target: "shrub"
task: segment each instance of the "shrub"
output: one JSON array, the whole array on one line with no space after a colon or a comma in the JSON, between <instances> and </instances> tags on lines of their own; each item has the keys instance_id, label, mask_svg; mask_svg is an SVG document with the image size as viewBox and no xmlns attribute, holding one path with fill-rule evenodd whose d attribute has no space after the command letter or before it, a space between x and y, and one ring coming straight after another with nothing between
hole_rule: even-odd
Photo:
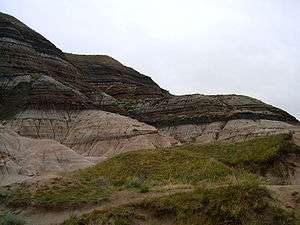
<instances>
[{"instance_id":1,"label":"shrub","mask_svg":"<svg viewBox=\"0 0 300 225\"><path fill-rule=\"evenodd\" d=\"M22 220L11 211L7 211L9 210L5 211L1 213L0 214L0 224L3 225L24 225L25 223L26 222Z\"/></svg>"},{"instance_id":2,"label":"shrub","mask_svg":"<svg viewBox=\"0 0 300 225\"><path fill-rule=\"evenodd\" d=\"M36 73L32 73L31 76L31 80L34 81L38 80L41 76L40 74Z\"/></svg>"}]
</instances>

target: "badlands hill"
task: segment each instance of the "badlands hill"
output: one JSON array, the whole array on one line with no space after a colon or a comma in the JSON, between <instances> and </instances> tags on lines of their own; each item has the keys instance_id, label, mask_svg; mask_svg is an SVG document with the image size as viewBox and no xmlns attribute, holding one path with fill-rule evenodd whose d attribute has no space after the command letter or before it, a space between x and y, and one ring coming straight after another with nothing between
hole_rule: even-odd
<instances>
[{"instance_id":1,"label":"badlands hill","mask_svg":"<svg viewBox=\"0 0 300 225\"><path fill-rule=\"evenodd\" d=\"M65 53L45 38L12 16L0 12L0 187L0 223L7 224L9 219L20 225L24 219L28 224L215 224L296 224L300 197L300 125L296 118L282 110L250 97L237 95L203 95L199 94L176 96L161 88L150 78L108 56L102 55L80 55ZM19 213L20 221L13 215Z\"/></svg>"}]
</instances>

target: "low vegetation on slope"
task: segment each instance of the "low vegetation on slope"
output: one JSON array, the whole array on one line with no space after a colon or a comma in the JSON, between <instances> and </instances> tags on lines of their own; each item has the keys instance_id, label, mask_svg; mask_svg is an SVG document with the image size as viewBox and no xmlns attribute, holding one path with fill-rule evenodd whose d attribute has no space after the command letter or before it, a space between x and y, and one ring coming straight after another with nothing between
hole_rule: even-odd
<instances>
[{"instance_id":1,"label":"low vegetation on slope","mask_svg":"<svg viewBox=\"0 0 300 225\"><path fill-rule=\"evenodd\" d=\"M0 212L0 225L25 225L25 222L12 212L10 211L2 211L4 212Z\"/></svg>"},{"instance_id":2,"label":"low vegetation on slope","mask_svg":"<svg viewBox=\"0 0 300 225\"><path fill-rule=\"evenodd\" d=\"M280 134L282 135L277 135L262 137L247 141L221 145L195 146L186 146L182 148L191 151L200 151L204 155L208 157L212 157L228 165L232 166L236 168L242 168L252 172L258 173L262 175L269 171L275 172L277 176L284 176L286 171L279 170L283 169L287 170L285 161L290 154L300 154L300 147L295 145L291 140L293 135L287 134ZM183 147L178 147L179 149Z\"/></svg>"},{"instance_id":3,"label":"low vegetation on slope","mask_svg":"<svg viewBox=\"0 0 300 225\"><path fill-rule=\"evenodd\" d=\"M260 180L260 178L251 172L258 170L264 170L271 169L289 153L299 153L300 149L291 144L289 135L275 135L277 136L264 137L253 140L233 144L202 146L182 146L173 148L156 150L143 150L125 153L88 168L79 171L64 175L60 178L54 179L50 182L41 184L34 188L29 185L24 184L14 189L0 195L8 205L15 206L28 205L51 208L75 206L85 204L96 204L108 197L111 192L123 189L127 189L140 192L147 192L154 187L168 185L181 185L187 184L196 186L204 182L211 182L218 183L223 182L233 177L247 177L252 180Z\"/></svg>"},{"instance_id":4,"label":"low vegetation on slope","mask_svg":"<svg viewBox=\"0 0 300 225\"><path fill-rule=\"evenodd\" d=\"M145 224L149 225L153 224L160 225L181 225L185 224L196 225L268 225L295 225L295 219L293 215L275 206L268 190L257 183L247 180L241 180L219 186L212 186L199 188L192 192L180 193L153 199L148 199L139 203L100 210L96 210L81 217L73 217L63 223L66 225L132 225Z\"/></svg>"}]
</instances>

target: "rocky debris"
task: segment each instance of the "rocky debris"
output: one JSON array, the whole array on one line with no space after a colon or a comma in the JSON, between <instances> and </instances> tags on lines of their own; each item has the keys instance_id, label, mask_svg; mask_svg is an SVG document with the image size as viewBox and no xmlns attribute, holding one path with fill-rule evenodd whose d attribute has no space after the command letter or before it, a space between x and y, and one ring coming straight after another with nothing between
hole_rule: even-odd
<instances>
[{"instance_id":1,"label":"rocky debris","mask_svg":"<svg viewBox=\"0 0 300 225\"><path fill-rule=\"evenodd\" d=\"M112 156L124 151L142 149L151 149L159 147L168 147L180 143L167 135L160 134L155 127L140 122L131 118L112 113L96 110L25 110L9 120L1 121L5 126L19 133L20 135L33 138L44 138L53 139L73 149L77 152L84 155L91 156L105 157Z\"/></svg>"},{"instance_id":2,"label":"rocky debris","mask_svg":"<svg viewBox=\"0 0 300 225\"><path fill-rule=\"evenodd\" d=\"M1 158L0 165L0 186L22 181L31 177L38 176L42 174L65 171L70 171L86 167L94 164L87 158L78 154L69 148L53 140L46 139L40 140L22 137L13 131L1 126L0 129L0 154Z\"/></svg>"}]
</instances>

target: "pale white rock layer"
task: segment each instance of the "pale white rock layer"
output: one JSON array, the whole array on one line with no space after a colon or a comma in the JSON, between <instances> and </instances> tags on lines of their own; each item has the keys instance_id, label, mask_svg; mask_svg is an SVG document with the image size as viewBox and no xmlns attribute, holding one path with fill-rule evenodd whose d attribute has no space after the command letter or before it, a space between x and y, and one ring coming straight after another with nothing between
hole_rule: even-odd
<instances>
[{"instance_id":1,"label":"pale white rock layer","mask_svg":"<svg viewBox=\"0 0 300 225\"><path fill-rule=\"evenodd\" d=\"M125 116L98 110L85 110L81 111L67 110L27 110L18 114L13 118L6 121L2 121L5 127L9 127L18 133L23 136L35 138L43 138L54 139L67 146L79 153L86 156L92 156L106 158L120 153L126 151L142 149L151 149L159 147L169 147L180 143L166 134L162 134L154 127Z\"/></svg>"},{"instance_id":2,"label":"pale white rock layer","mask_svg":"<svg viewBox=\"0 0 300 225\"><path fill-rule=\"evenodd\" d=\"M197 125L193 124L175 126L162 128L161 132L165 134L173 137L177 140L183 143L206 144L214 143L218 142L239 141L245 140L253 138L260 136L277 134L288 133L294 133L300 131L300 127L295 125L279 121L263 120L231 120L227 122L217 122L206 124Z\"/></svg>"},{"instance_id":3,"label":"pale white rock layer","mask_svg":"<svg viewBox=\"0 0 300 225\"><path fill-rule=\"evenodd\" d=\"M47 173L71 171L89 166L94 164L87 158L80 155L71 149L54 140L46 139L33 139L19 136L18 134L11 130L0 126L0 186L22 181L28 178L47 174Z\"/></svg>"}]
</instances>

